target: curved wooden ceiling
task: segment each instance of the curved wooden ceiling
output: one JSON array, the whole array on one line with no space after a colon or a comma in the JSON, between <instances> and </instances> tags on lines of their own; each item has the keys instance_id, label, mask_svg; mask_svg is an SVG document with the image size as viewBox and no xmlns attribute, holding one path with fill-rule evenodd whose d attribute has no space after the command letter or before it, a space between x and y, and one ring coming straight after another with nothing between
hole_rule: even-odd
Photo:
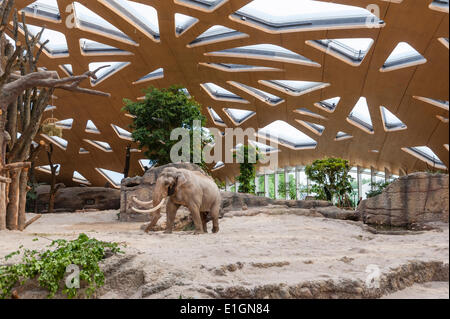
<instances>
[{"instance_id":1,"label":"curved wooden ceiling","mask_svg":"<svg viewBox=\"0 0 450 319\"><path fill-rule=\"evenodd\" d=\"M338 27L332 25L309 28L275 29L235 13L252 1L248 0L226 0L210 9L194 0L138 0L134 2L152 6L158 14L159 35L155 36L140 22L114 7L114 0L78 0L80 4L104 19L122 32L115 35L99 32L82 23L71 24L72 0L57 0L60 18L56 20L27 10L27 23L64 33L67 41L68 54L53 55L47 52L40 60L42 66L59 72L61 76L67 76L62 65L71 65L75 75L85 72L91 63L126 62L125 66L97 83L95 89L111 93L111 98L77 95L57 90L53 104L57 107L52 114L60 120L73 119L72 128L64 130L64 139L68 141L67 147L56 148L54 162L61 164L59 180L67 185L74 184L73 175L76 170L94 185L105 185L106 179L96 168L122 172L125 160L125 150L129 140L119 137L112 125L127 129L131 121L121 110L124 98L136 99L143 95L141 90L148 86L165 87L175 84L183 85L202 105L211 127L263 128L277 120L286 122L318 143L314 149L297 149L279 144L279 167L309 164L312 160L325 156L339 156L347 159L353 164L383 170L387 168L395 173L426 169L428 164L404 150L415 147L428 146L446 167L449 163L448 101L449 89L448 6L428 0L407 1L355 0L325 1L365 8L376 5L384 24L368 27L362 25ZM319 39L371 38L374 42L362 61L350 59L337 50L327 49ZM382 70L386 60L400 42L406 42L423 56L422 60ZM214 54L219 51L262 44L275 45L293 52L275 56L228 53ZM366 98L372 124L371 128L349 119L349 115L362 96ZM328 84L306 93L278 86L276 80L321 82ZM121 50L97 52L82 51L79 39L87 39L111 46ZM175 14L182 14L199 20L179 34L175 22ZM254 115L240 124L223 109L227 108L254 111ZM201 34L217 24L233 30L223 36L198 39ZM382 106L402 121L406 127L386 127L381 110ZM204 88L206 83L213 83L239 97L226 98ZM226 165L214 173L220 178L233 177L237 171L236 165ZM141 175L143 171L138 162L143 156L139 153L133 153L131 175ZM318 102L340 96L340 101L333 112L322 107ZM86 140L107 142L111 149L100 149ZM34 0L16 0L16 7L21 9L32 4ZM156 74L145 81L138 80L161 67L165 74ZM209 108L215 111L224 123L213 121ZM93 121L99 132L85 129L89 120ZM228 68L229 64L255 66L259 68ZM346 132L351 138L336 139L339 132ZM294 53L302 55L305 59L292 58ZM42 155L40 165L46 165L46 158ZM80 147L87 151L80 154Z\"/></svg>"}]
</instances>

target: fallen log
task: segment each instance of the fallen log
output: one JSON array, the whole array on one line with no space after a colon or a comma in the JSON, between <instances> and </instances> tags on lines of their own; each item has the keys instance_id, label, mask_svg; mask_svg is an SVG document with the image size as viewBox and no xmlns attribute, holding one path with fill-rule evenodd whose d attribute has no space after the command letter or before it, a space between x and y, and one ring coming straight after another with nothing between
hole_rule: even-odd
<instances>
[{"instance_id":1,"label":"fallen log","mask_svg":"<svg viewBox=\"0 0 450 319\"><path fill-rule=\"evenodd\" d=\"M34 217L25 223L23 230L24 230L29 226L38 220L42 217L42 215L38 215Z\"/></svg>"}]
</instances>

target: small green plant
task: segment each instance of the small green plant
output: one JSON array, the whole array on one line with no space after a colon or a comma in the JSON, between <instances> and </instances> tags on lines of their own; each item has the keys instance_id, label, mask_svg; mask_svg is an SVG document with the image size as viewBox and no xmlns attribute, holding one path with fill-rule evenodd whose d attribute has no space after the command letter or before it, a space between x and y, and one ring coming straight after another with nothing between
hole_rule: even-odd
<instances>
[{"instance_id":1,"label":"small green plant","mask_svg":"<svg viewBox=\"0 0 450 319\"><path fill-rule=\"evenodd\" d=\"M0 299L8 298L11 294L13 289L19 285L23 285L29 280L37 279L41 287L47 289L49 292L48 298L53 298L60 289L63 280L66 274L67 267L71 265L75 265L79 267L80 271L79 276L80 284L84 282L87 286L86 291L86 297L91 297L96 289L104 285L105 276L99 266L99 262L108 254L113 254L122 253L117 243L112 243L99 241L82 233L77 239L72 241L60 240L55 240L49 245L50 249L40 252L35 250L23 249L23 245L18 250L6 256L5 261L9 260L15 256L22 255L21 262L13 265L0 266ZM68 288L65 285L61 292L71 299L78 295L78 288Z\"/></svg>"},{"instance_id":2,"label":"small green plant","mask_svg":"<svg viewBox=\"0 0 450 319\"><path fill-rule=\"evenodd\" d=\"M379 195L383 192L385 188L391 184L391 182L379 182L375 183L371 183L372 189L368 192L366 194L367 198L371 198Z\"/></svg>"},{"instance_id":3,"label":"small green plant","mask_svg":"<svg viewBox=\"0 0 450 319\"><path fill-rule=\"evenodd\" d=\"M234 155L237 159L240 164L240 176L238 177L239 185L239 193L255 194L256 190L255 179L256 175L256 171L255 167L256 163L260 160L261 156L258 149L252 146L245 145L240 147L237 151L238 152ZM255 162L251 161L255 159Z\"/></svg>"}]
</instances>

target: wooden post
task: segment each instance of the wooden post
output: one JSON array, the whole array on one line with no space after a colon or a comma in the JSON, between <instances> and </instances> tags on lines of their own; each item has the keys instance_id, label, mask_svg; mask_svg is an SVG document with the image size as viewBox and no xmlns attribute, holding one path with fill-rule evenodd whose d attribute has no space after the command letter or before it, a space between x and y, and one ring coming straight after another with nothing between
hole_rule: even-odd
<instances>
[{"instance_id":1,"label":"wooden post","mask_svg":"<svg viewBox=\"0 0 450 319\"><path fill-rule=\"evenodd\" d=\"M11 171L11 179L12 181L10 185L9 194L9 201L6 212L6 225L9 230L18 230L18 216L19 204L20 192L19 188L20 184L20 172L17 168Z\"/></svg>"},{"instance_id":2,"label":"wooden post","mask_svg":"<svg viewBox=\"0 0 450 319\"><path fill-rule=\"evenodd\" d=\"M28 176L29 170L28 168L24 168L21 173L20 176L20 193L18 217L18 228L21 232L25 229L26 221L26 210L27 194L29 190L28 183Z\"/></svg>"}]
</instances>

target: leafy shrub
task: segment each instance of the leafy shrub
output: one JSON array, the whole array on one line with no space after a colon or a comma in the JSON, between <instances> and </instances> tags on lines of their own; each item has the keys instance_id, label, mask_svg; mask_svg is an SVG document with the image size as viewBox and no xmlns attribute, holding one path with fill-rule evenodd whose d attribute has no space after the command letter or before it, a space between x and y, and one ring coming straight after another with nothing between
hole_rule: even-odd
<instances>
[{"instance_id":1,"label":"leafy shrub","mask_svg":"<svg viewBox=\"0 0 450 319\"><path fill-rule=\"evenodd\" d=\"M48 247L54 248L41 252L34 250L25 249L21 246L18 251L12 253L5 257L6 261L17 255L22 255L22 259L20 263L4 266L0 266L0 300L11 296L12 289L18 285L24 285L28 280L37 279L41 287L47 289L49 292L48 298L53 298L60 288L60 285L66 274L67 267L71 265L77 265L80 269L79 277L80 281L87 284L86 295L90 298L96 289L104 285L105 277L99 266L99 262L104 259L107 253L115 254L122 253L117 243L111 243L99 241L84 234L80 234L78 239L72 241L60 240L55 240ZM70 288L66 287L61 290L69 298L73 298L77 296L78 292L77 288Z\"/></svg>"},{"instance_id":2,"label":"leafy shrub","mask_svg":"<svg viewBox=\"0 0 450 319\"><path fill-rule=\"evenodd\" d=\"M391 182L379 182L377 183L371 183L372 187L372 189L368 192L366 194L367 198L371 198L379 195L383 192L385 188L391 184Z\"/></svg>"}]
</instances>

